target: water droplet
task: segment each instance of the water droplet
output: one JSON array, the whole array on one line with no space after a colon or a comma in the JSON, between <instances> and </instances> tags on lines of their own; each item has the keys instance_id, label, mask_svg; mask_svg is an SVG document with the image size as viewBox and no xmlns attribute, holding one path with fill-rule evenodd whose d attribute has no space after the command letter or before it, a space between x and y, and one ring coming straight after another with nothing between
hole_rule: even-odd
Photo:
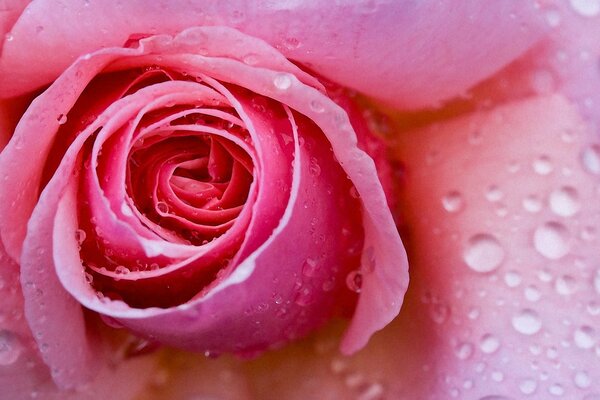
<instances>
[{"instance_id":1,"label":"water droplet","mask_svg":"<svg viewBox=\"0 0 600 400\"><path fill-rule=\"evenodd\" d=\"M570 4L573 10L580 15L586 17L594 17L600 14L600 0L570 0Z\"/></svg>"},{"instance_id":2,"label":"water droplet","mask_svg":"<svg viewBox=\"0 0 600 400\"><path fill-rule=\"evenodd\" d=\"M497 239L493 236L488 234L477 234L469 239L467 246L463 254L464 262L474 271L484 273L497 269L504 259L505 254L504 250Z\"/></svg>"},{"instance_id":3,"label":"water droplet","mask_svg":"<svg viewBox=\"0 0 600 400\"><path fill-rule=\"evenodd\" d=\"M309 165L309 170L312 175L315 176L315 177L320 175L321 173L321 168L318 163L317 159L315 157L311 157Z\"/></svg>"},{"instance_id":4,"label":"water droplet","mask_svg":"<svg viewBox=\"0 0 600 400\"><path fill-rule=\"evenodd\" d=\"M5 36L5 40L8 42L10 42L14 40L14 38L13 34L9 33L8 32Z\"/></svg>"},{"instance_id":5,"label":"water droplet","mask_svg":"<svg viewBox=\"0 0 600 400\"><path fill-rule=\"evenodd\" d=\"M527 211L532 213L536 213L540 211L542 209L543 205L542 201L535 195L529 195L523 199L522 204L523 208Z\"/></svg>"},{"instance_id":6,"label":"water droplet","mask_svg":"<svg viewBox=\"0 0 600 400\"><path fill-rule=\"evenodd\" d=\"M325 109L322 103L318 100L312 100L309 105L310 105L310 107L314 112L321 113L325 111Z\"/></svg>"},{"instance_id":7,"label":"water droplet","mask_svg":"<svg viewBox=\"0 0 600 400\"><path fill-rule=\"evenodd\" d=\"M296 304L303 307L309 305L313 302L314 299L311 288L307 287L302 287L297 293L294 300Z\"/></svg>"},{"instance_id":8,"label":"water droplet","mask_svg":"<svg viewBox=\"0 0 600 400\"><path fill-rule=\"evenodd\" d=\"M362 274L360 271L352 271L347 275L346 280L346 284L349 289L357 293L361 293L363 279Z\"/></svg>"},{"instance_id":9,"label":"water droplet","mask_svg":"<svg viewBox=\"0 0 600 400\"><path fill-rule=\"evenodd\" d=\"M594 340L595 331L592 327L583 325L574 331L573 336L574 343L578 348L583 349L588 349L592 348L595 344L595 338Z\"/></svg>"},{"instance_id":10,"label":"water droplet","mask_svg":"<svg viewBox=\"0 0 600 400\"><path fill-rule=\"evenodd\" d=\"M514 329L518 332L525 335L532 335L536 333L540 330L542 326L542 322L538 314L534 310L528 309L523 309L517 314L513 316L511 322Z\"/></svg>"},{"instance_id":11,"label":"water droplet","mask_svg":"<svg viewBox=\"0 0 600 400\"><path fill-rule=\"evenodd\" d=\"M541 297L541 293L539 289L535 286L534 285L530 285L525 288L524 293L525 298L529 301L534 302L538 301Z\"/></svg>"},{"instance_id":12,"label":"water droplet","mask_svg":"<svg viewBox=\"0 0 600 400\"><path fill-rule=\"evenodd\" d=\"M535 249L543 256L552 260L556 260L561 258L568 254L571 246L569 238L569 232L563 225L557 222L548 222L536 228L533 239Z\"/></svg>"},{"instance_id":13,"label":"water droplet","mask_svg":"<svg viewBox=\"0 0 600 400\"><path fill-rule=\"evenodd\" d=\"M576 290L577 286L576 280L572 277L568 275L564 275L560 277L555 281L555 289L557 293L561 295L566 296L573 294Z\"/></svg>"},{"instance_id":14,"label":"water droplet","mask_svg":"<svg viewBox=\"0 0 600 400\"><path fill-rule=\"evenodd\" d=\"M57 118L57 122L61 125L65 124L67 121L67 115L63 114L60 114Z\"/></svg>"},{"instance_id":15,"label":"water droplet","mask_svg":"<svg viewBox=\"0 0 600 400\"><path fill-rule=\"evenodd\" d=\"M126 267L122 265L118 265L114 270L115 274L124 275L129 274L131 271Z\"/></svg>"},{"instance_id":16,"label":"water droplet","mask_svg":"<svg viewBox=\"0 0 600 400\"><path fill-rule=\"evenodd\" d=\"M575 188L569 186L565 186L552 192L549 198L550 209L556 214L560 216L567 217L575 215L580 210L580 204L578 194Z\"/></svg>"},{"instance_id":17,"label":"water droplet","mask_svg":"<svg viewBox=\"0 0 600 400\"><path fill-rule=\"evenodd\" d=\"M469 343L459 343L454 349L454 353L456 357L462 360L466 360L466 359L470 358L473 353L473 345Z\"/></svg>"},{"instance_id":18,"label":"water droplet","mask_svg":"<svg viewBox=\"0 0 600 400\"><path fill-rule=\"evenodd\" d=\"M280 73L275 76L273 80L273 83L276 88L280 90L286 90L290 88L292 84L292 80L289 75L290 74Z\"/></svg>"},{"instance_id":19,"label":"water droplet","mask_svg":"<svg viewBox=\"0 0 600 400\"><path fill-rule=\"evenodd\" d=\"M528 395L532 394L536 391L537 387L537 383L535 380L531 379L523 379L519 384L519 390L524 394Z\"/></svg>"},{"instance_id":20,"label":"water droplet","mask_svg":"<svg viewBox=\"0 0 600 400\"><path fill-rule=\"evenodd\" d=\"M520 285L522 281L522 278L518 271L507 271L504 276L504 280L507 286L512 288L516 287Z\"/></svg>"},{"instance_id":21,"label":"water droplet","mask_svg":"<svg viewBox=\"0 0 600 400\"><path fill-rule=\"evenodd\" d=\"M302 267L302 271L305 276L310 277L314 276L317 270L318 265L316 261L310 258L307 258L304 262Z\"/></svg>"},{"instance_id":22,"label":"water droplet","mask_svg":"<svg viewBox=\"0 0 600 400\"><path fill-rule=\"evenodd\" d=\"M242 60L245 64L250 65L257 65L260 59L258 55L253 53L250 53L243 56Z\"/></svg>"},{"instance_id":23,"label":"water droplet","mask_svg":"<svg viewBox=\"0 0 600 400\"><path fill-rule=\"evenodd\" d=\"M385 391L383 386L379 383L373 383L366 386L358 395L357 400L377 400L381 399Z\"/></svg>"},{"instance_id":24,"label":"water droplet","mask_svg":"<svg viewBox=\"0 0 600 400\"><path fill-rule=\"evenodd\" d=\"M22 346L19 339L15 334L10 331L6 330L0 330L0 365L6 366L15 363L19 357L22 351Z\"/></svg>"},{"instance_id":25,"label":"water droplet","mask_svg":"<svg viewBox=\"0 0 600 400\"><path fill-rule=\"evenodd\" d=\"M480 348L483 353L491 354L492 353L496 352L500 346L500 341L494 335L490 334L487 334L483 335L480 341Z\"/></svg>"},{"instance_id":26,"label":"water droplet","mask_svg":"<svg viewBox=\"0 0 600 400\"><path fill-rule=\"evenodd\" d=\"M161 201L160 201L156 203L156 208L158 212L164 214L168 214L169 212L169 207L165 202Z\"/></svg>"},{"instance_id":27,"label":"water droplet","mask_svg":"<svg viewBox=\"0 0 600 400\"><path fill-rule=\"evenodd\" d=\"M595 144L585 147L581 154L581 159L584 169L589 172L593 174L600 174L600 145Z\"/></svg>"},{"instance_id":28,"label":"water droplet","mask_svg":"<svg viewBox=\"0 0 600 400\"><path fill-rule=\"evenodd\" d=\"M586 371L579 371L574 375L573 380L574 382L577 387L583 389L587 388L592 384L591 379Z\"/></svg>"},{"instance_id":29,"label":"water droplet","mask_svg":"<svg viewBox=\"0 0 600 400\"><path fill-rule=\"evenodd\" d=\"M546 175L552 172L553 168L550 158L548 156L542 155L534 160L532 164L532 166L535 172L541 175Z\"/></svg>"},{"instance_id":30,"label":"water droplet","mask_svg":"<svg viewBox=\"0 0 600 400\"><path fill-rule=\"evenodd\" d=\"M81 229L76 229L75 232L75 238L78 244L80 245L85 241L87 236L85 231Z\"/></svg>"},{"instance_id":31,"label":"water droplet","mask_svg":"<svg viewBox=\"0 0 600 400\"><path fill-rule=\"evenodd\" d=\"M451 191L446 194L442 199L442 205L445 210L452 213L460 211L463 207L463 202L462 195L457 191Z\"/></svg>"},{"instance_id":32,"label":"water droplet","mask_svg":"<svg viewBox=\"0 0 600 400\"><path fill-rule=\"evenodd\" d=\"M558 10L554 9L550 9L546 11L545 15L546 21L550 27L556 27L561 24L560 23L562 18L560 13Z\"/></svg>"},{"instance_id":33,"label":"water droplet","mask_svg":"<svg viewBox=\"0 0 600 400\"><path fill-rule=\"evenodd\" d=\"M492 185L487 188L485 195L486 199L491 202L495 202L500 200L503 196L503 194L499 187L495 185Z\"/></svg>"},{"instance_id":34,"label":"water droplet","mask_svg":"<svg viewBox=\"0 0 600 400\"><path fill-rule=\"evenodd\" d=\"M447 306L443 304L437 303L432 306L430 313L430 315L433 321L438 324L441 324L446 321L447 318L450 312L448 307Z\"/></svg>"},{"instance_id":35,"label":"water droplet","mask_svg":"<svg viewBox=\"0 0 600 400\"><path fill-rule=\"evenodd\" d=\"M553 395L556 396L562 396L564 393L564 388L559 384L553 384L548 388L548 392Z\"/></svg>"}]
</instances>

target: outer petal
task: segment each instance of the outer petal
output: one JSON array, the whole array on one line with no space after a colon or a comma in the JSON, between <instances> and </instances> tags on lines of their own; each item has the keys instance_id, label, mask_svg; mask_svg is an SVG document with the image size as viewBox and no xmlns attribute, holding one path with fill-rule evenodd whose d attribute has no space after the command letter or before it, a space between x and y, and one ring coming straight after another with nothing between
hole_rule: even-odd
<instances>
[{"instance_id":1,"label":"outer petal","mask_svg":"<svg viewBox=\"0 0 600 400\"><path fill-rule=\"evenodd\" d=\"M398 159L405 165L401 199L413 268L414 285L404 314L400 317L395 347L398 353L409 352L411 363L406 367L390 360L391 369L403 372L393 385L394 391L410 398L445 399L452 397L480 399L484 396L505 396L511 399L564 397L576 399L599 391L595 349L597 338L598 293L596 233L600 208L597 201L598 167L597 147L587 147L598 140L582 122L574 106L560 96L514 102L489 113L481 113L402 135L396 146ZM412 381L422 382L427 386L412 389L405 384Z\"/></svg>"},{"instance_id":2,"label":"outer petal","mask_svg":"<svg viewBox=\"0 0 600 400\"><path fill-rule=\"evenodd\" d=\"M227 25L263 39L280 50L288 57L301 63L340 84L363 92L395 106L410 107L428 106L463 92L471 86L495 72L522 53L539 38L543 30L531 1L503 0L487 4L477 1L381 1L337 2L306 1L249 3L244 1L214 2L197 1L151 1L135 0L108 6L102 2L37 1L31 4L11 31L11 41L6 43L0 61L0 84L3 88L2 95L13 96L39 87L50 82L78 56L105 46L123 45L131 35L177 32L190 26L207 25ZM248 57L252 57L253 50L248 48Z\"/></svg>"}]
</instances>

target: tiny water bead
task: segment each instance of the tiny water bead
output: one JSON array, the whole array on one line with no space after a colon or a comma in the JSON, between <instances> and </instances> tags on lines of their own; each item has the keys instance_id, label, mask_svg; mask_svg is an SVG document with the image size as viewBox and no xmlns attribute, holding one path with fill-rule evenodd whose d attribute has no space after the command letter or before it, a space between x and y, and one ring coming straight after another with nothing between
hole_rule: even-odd
<instances>
[{"instance_id":1,"label":"tiny water bead","mask_svg":"<svg viewBox=\"0 0 600 400\"><path fill-rule=\"evenodd\" d=\"M590 377L586 371L579 371L573 376L573 381L576 386L581 389L585 389L591 386L592 381Z\"/></svg>"},{"instance_id":2,"label":"tiny water bead","mask_svg":"<svg viewBox=\"0 0 600 400\"><path fill-rule=\"evenodd\" d=\"M473 353L473 345L470 343L460 343L455 347L454 352L455 356L460 359L463 360L470 358Z\"/></svg>"},{"instance_id":3,"label":"tiny water bead","mask_svg":"<svg viewBox=\"0 0 600 400\"><path fill-rule=\"evenodd\" d=\"M63 114L60 114L57 118L57 123L58 121L59 125L64 125L67 121L67 115Z\"/></svg>"},{"instance_id":4,"label":"tiny water bead","mask_svg":"<svg viewBox=\"0 0 600 400\"><path fill-rule=\"evenodd\" d=\"M532 379L526 378L528 379L523 379L519 384L519 390L524 394L528 395L532 394L536 391L537 387L537 382L533 379Z\"/></svg>"},{"instance_id":5,"label":"tiny water bead","mask_svg":"<svg viewBox=\"0 0 600 400\"><path fill-rule=\"evenodd\" d=\"M596 175L600 174L600 145L595 144L585 147L581 154L581 161L585 170L591 173Z\"/></svg>"},{"instance_id":6,"label":"tiny water bead","mask_svg":"<svg viewBox=\"0 0 600 400\"><path fill-rule=\"evenodd\" d=\"M557 215L564 217L569 217L575 215L579 210L581 205L580 204L578 192L575 188L568 186L564 186L554 191L550 194L549 201L550 209Z\"/></svg>"},{"instance_id":7,"label":"tiny water bead","mask_svg":"<svg viewBox=\"0 0 600 400\"><path fill-rule=\"evenodd\" d=\"M535 172L540 175L546 175L550 174L553 170L553 166L551 160L548 156L542 155L534 160L532 163L532 167Z\"/></svg>"},{"instance_id":8,"label":"tiny water bead","mask_svg":"<svg viewBox=\"0 0 600 400\"><path fill-rule=\"evenodd\" d=\"M468 240L467 245L463 254L463 258L468 267L474 271L482 273L490 272L498 268L504 259L505 255L505 252L499 241L493 235L481 233L473 236Z\"/></svg>"},{"instance_id":9,"label":"tiny water bead","mask_svg":"<svg viewBox=\"0 0 600 400\"><path fill-rule=\"evenodd\" d=\"M22 351L22 346L19 339L13 332L6 330L0 330L0 366L5 366L10 365L15 363L19 357Z\"/></svg>"},{"instance_id":10,"label":"tiny water bead","mask_svg":"<svg viewBox=\"0 0 600 400\"><path fill-rule=\"evenodd\" d=\"M461 193L457 191L450 191L444 196L442 198L441 202L443 207L446 211L451 213L455 213L463 209L464 202Z\"/></svg>"},{"instance_id":11,"label":"tiny water bead","mask_svg":"<svg viewBox=\"0 0 600 400\"><path fill-rule=\"evenodd\" d=\"M531 213L535 213L539 212L542 208L543 207L543 203L540 198L536 195L529 195L523 199L522 204L523 208L527 211Z\"/></svg>"},{"instance_id":12,"label":"tiny water bead","mask_svg":"<svg viewBox=\"0 0 600 400\"><path fill-rule=\"evenodd\" d=\"M346 284L349 289L354 292L359 293L361 292L362 288L363 279L361 271L356 270L349 273L346 278Z\"/></svg>"},{"instance_id":13,"label":"tiny water bead","mask_svg":"<svg viewBox=\"0 0 600 400\"><path fill-rule=\"evenodd\" d=\"M570 236L568 230L560 223L552 221L553 222L548 222L536 228L533 238L535 249L543 256L549 259L554 260L560 259L569 253L571 245L570 242Z\"/></svg>"},{"instance_id":14,"label":"tiny water bead","mask_svg":"<svg viewBox=\"0 0 600 400\"><path fill-rule=\"evenodd\" d=\"M524 309L512 317L511 322L514 329L518 332L525 335L532 335L540 331L542 326L542 322L537 312L531 309Z\"/></svg>"}]
</instances>

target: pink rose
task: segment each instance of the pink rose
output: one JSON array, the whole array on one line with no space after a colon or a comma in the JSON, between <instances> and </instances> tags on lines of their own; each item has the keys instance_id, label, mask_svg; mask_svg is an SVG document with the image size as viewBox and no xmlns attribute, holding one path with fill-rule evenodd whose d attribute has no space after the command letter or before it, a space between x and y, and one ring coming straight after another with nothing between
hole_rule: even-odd
<instances>
[{"instance_id":1,"label":"pink rose","mask_svg":"<svg viewBox=\"0 0 600 400\"><path fill-rule=\"evenodd\" d=\"M59 388L80 387L74 398L108 397L104 382L119 377L111 397L131 398L150 375L151 358L122 360L122 353L140 351L156 342L212 355L227 351L247 355L278 347L315 329L334 315L353 316L348 327L334 325L313 338L248 363L226 359L204 361L188 354L169 362L170 374L155 391L156 398L185 398L198 393L233 398L459 398L483 400L557 396L576 398L597 394L595 370L594 230L597 216L593 190L600 158L591 132L599 117L593 110L599 92L596 2L574 0L568 5L506 1L483 5L479 2L361 2L336 6L310 2L264 6L240 4L212 5L201 2L124 2L109 9L96 3L38 2L3 13L0 27L7 32L0 57L1 126L8 142L0 157L1 235L6 251L2 311L13 311L0 325L5 371L0 380L17 398L35 387L37 396L64 396L43 382L50 372ZM385 186L390 176L380 148L366 126L387 135L396 164L397 219L410 256L412 285L402 314L355 357L340 356L358 350L398 313L407 281L405 256L371 157ZM115 350L119 335L98 322L96 316L149 340ZM392 122L387 125L352 94L341 87L353 89L385 104ZM117 373L101 366L119 364ZM38 351L47 367L37 361Z\"/></svg>"}]
</instances>

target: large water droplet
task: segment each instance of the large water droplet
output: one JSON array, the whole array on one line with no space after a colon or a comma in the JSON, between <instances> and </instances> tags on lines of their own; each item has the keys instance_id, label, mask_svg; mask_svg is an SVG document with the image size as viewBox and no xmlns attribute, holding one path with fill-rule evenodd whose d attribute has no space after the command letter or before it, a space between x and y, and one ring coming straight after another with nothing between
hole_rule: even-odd
<instances>
[{"instance_id":1,"label":"large water droplet","mask_svg":"<svg viewBox=\"0 0 600 400\"><path fill-rule=\"evenodd\" d=\"M536 229L534 233L534 247L540 254L549 259L556 260L565 256L570 250L569 232L563 225L557 222L547 222Z\"/></svg>"},{"instance_id":2,"label":"large water droplet","mask_svg":"<svg viewBox=\"0 0 600 400\"><path fill-rule=\"evenodd\" d=\"M592 348L595 344L595 338L594 340L595 331L592 327L584 325L575 330L573 334L573 338L575 345L579 348L584 349L588 349Z\"/></svg>"},{"instance_id":3,"label":"large water droplet","mask_svg":"<svg viewBox=\"0 0 600 400\"><path fill-rule=\"evenodd\" d=\"M497 239L493 236L489 234L476 234L469 239L467 246L463 254L464 262L474 271L484 273L497 269L504 259L505 254L504 250Z\"/></svg>"},{"instance_id":4,"label":"large water droplet","mask_svg":"<svg viewBox=\"0 0 600 400\"><path fill-rule=\"evenodd\" d=\"M600 174L600 145L595 144L585 147L581 154L581 159L584 169L589 172L593 174Z\"/></svg>"},{"instance_id":5,"label":"large water droplet","mask_svg":"<svg viewBox=\"0 0 600 400\"><path fill-rule=\"evenodd\" d=\"M486 334L482 336L480 343L480 348L483 353L487 353L488 354L496 352L500 346L500 341L494 335L490 334Z\"/></svg>"},{"instance_id":6,"label":"large water droplet","mask_svg":"<svg viewBox=\"0 0 600 400\"><path fill-rule=\"evenodd\" d=\"M549 198L550 209L556 214L560 216L567 217L572 216L578 212L580 208L580 204L578 194L575 188L569 186L565 186L552 192Z\"/></svg>"},{"instance_id":7,"label":"large water droplet","mask_svg":"<svg viewBox=\"0 0 600 400\"><path fill-rule=\"evenodd\" d=\"M22 346L20 341L18 337L13 333L7 330L0 330L0 365L4 366L13 364L19 357L22 351Z\"/></svg>"},{"instance_id":8,"label":"large water droplet","mask_svg":"<svg viewBox=\"0 0 600 400\"><path fill-rule=\"evenodd\" d=\"M590 377L587 372L583 371L579 371L574 375L573 380L575 385L579 388L583 389L588 388L591 384L592 382Z\"/></svg>"},{"instance_id":9,"label":"large water droplet","mask_svg":"<svg viewBox=\"0 0 600 400\"><path fill-rule=\"evenodd\" d=\"M85 231L81 229L77 229L76 231L75 229L75 238L78 243L79 244L81 245L86 239L87 236Z\"/></svg>"},{"instance_id":10,"label":"large water droplet","mask_svg":"<svg viewBox=\"0 0 600 400\"><path fill-rule=\"evenodd\" d=\"M292 84L292 80L289 75L290 74L280 73L275 76L273 80L273 83L276 88L280 90L286 90L290 88Z\"/></svg>"},{"instance_id":11,"label":"large water droplet","mask_svg":"<svg viewBox=\"0 0 600 400\"><path fill-rule=\"evenodd\" d=\"M594 17L600 15L600 0L570 0L570 4L573 10L580 15L586 17Z\"/></svg>"},{"instance_id":12,"label":"large water droplet","mask_svg":"<svg viewBox=\"0 0 600 400\"><path fill-rule=\"evenodd\" d=\"M442 205L445 210L452 213L457 212L461 210L463 206L463 200L461 194L457 191L451 191L446 194L442 199Z\"/></svg>"},{"instance_id":13,"label":"large water droplet","mask_svg":"<svg viewBox=\"0 0 600 400\"><path fill-rule=\"evenodd\" d=\"M532 335L536 333L540 330L542 326L542 322L538 314L534 310L528 309L522 309L518 314L514 315L511 321L513 328L518 332L525 335Z\"/></svg>"}]
</instances>

